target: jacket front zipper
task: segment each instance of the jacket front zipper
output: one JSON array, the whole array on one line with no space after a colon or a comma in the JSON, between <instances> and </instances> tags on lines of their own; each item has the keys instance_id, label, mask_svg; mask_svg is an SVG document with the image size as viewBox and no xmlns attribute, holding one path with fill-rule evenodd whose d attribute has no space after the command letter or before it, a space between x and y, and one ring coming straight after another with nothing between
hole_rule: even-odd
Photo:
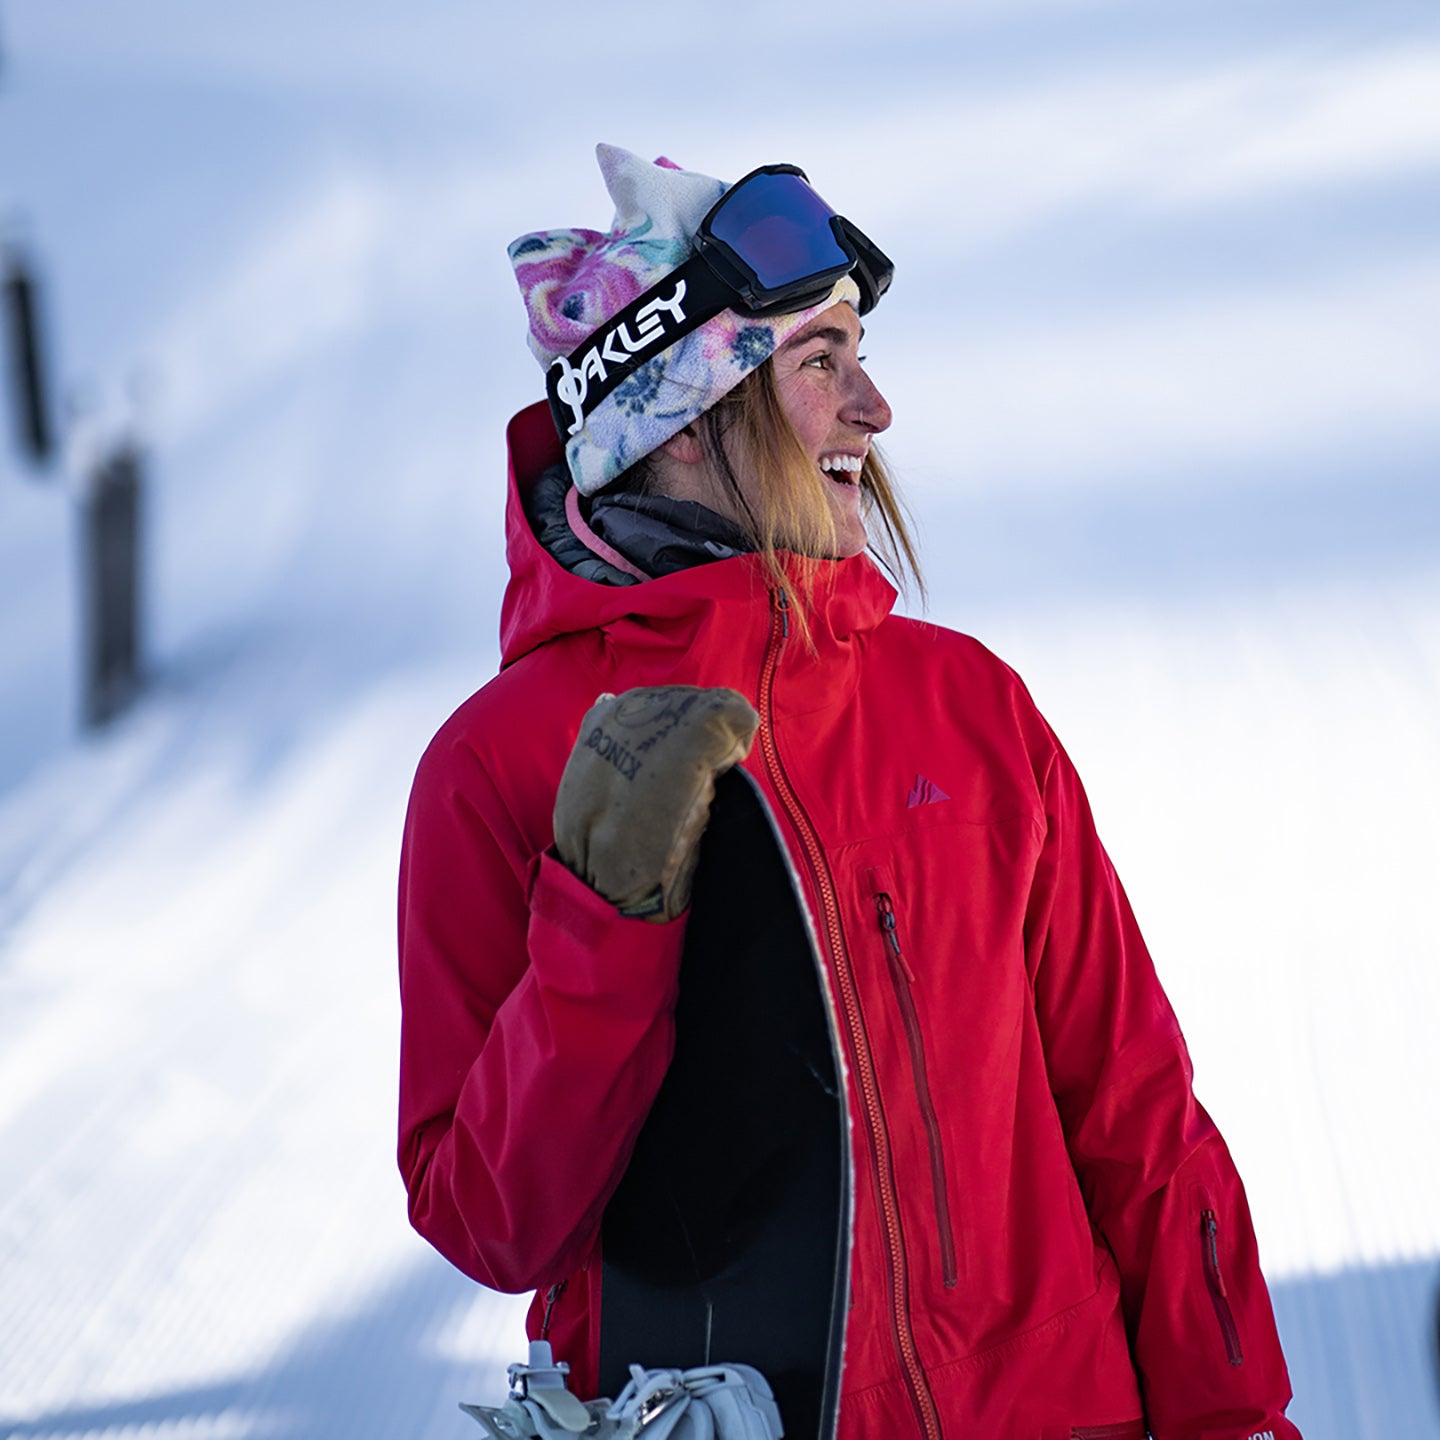
<instances>
[{"instance_id":1,"label":"jacket front zipper","mask_svg":"<svg viewBox=\"0 0 1440 1440\"><path fill-rule=\"evenodd\" d=\"M1201 1215L1202 1260L1207 1286L1224 1341L1229 1362L1234 1367L1244 1363L1238 1330L1231 1309L1219 1262L1218 1237L1218 1224L1214 1210L1206 1208Z\"/></svg>"},{"instance_id":2,"label":"jacket front zipper","mask_svg":"<svg viewBox=\"0 0 1440 1440\"><path fill-rule=\"evenodd\" d=\"M900 945L897 915L891 894L882 891L875 894L875 903L886 947L887 960L908 1043L918 1102L926 1133L944 1285L953 1289L958 1279L943 1146L938 1118L932 1098L922 1032L912 990L914 978Z\"/></svg>"},{"instance_id":3,"label":"jacket front zipper","mask_svg":"<svg viewBox=\"0 0 1440 1440\"><path fill-rule=\"evenodd\" d=\"M789 780L779 756L773 732L773 685L779 659L789 633L788 598L783 589L774 590L774 614L756 698L762 719L759 734L762 757L776 793L802 845L820 899L823 928L834 967L840 1006L848 1033L865 1123L875 1161L879 1206L886 1243L893 1334L918 1422L927 1440L944 1440L938 1413L919 1358L909 1315L907 1270L890 1145L853 976L844 943L835 888L820 841Z\"/></svg>"},{"instance_id":4,"label":"jacket front zipper","mask_svg":"<svg viewBox=\"0 0 1440 1440\"><path fill-rule=\"evenodd\" d=\"M548 1338L553 1311L557 1302L568 1286L568 1280L562 1280L551 1285L546 1292L544 1309L541 1327L541 1339Z\"/></svg>"}]
</instances>

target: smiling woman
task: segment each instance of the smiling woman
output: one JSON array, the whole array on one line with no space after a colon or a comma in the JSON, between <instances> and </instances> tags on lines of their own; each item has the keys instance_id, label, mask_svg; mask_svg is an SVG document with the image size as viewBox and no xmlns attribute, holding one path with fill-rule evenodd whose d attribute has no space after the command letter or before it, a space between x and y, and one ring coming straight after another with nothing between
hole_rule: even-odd
<instances>
[{"instance_id":1,"label":"smiling woman","mask_svg":"<svg viewBox=\"0 0 1440 1440\"><path fill-rule=\"evenodd\" d=\"M1187 1049L1068 758L1014 673L968 637L891 614L895 593L868 551L898 576L915 554L874 441L893 418L860 357L861 323L892 278L886 256L789 166L766 166L732 185L602 146L599 159L618 212L609 231L548 230L510 247L549 396L512 421L503 671L446 722L419 765L407 821L401 880L401 1163L415 1226L467 1275L501 1290L536 1289L530 1334L552 1343L582 1397L596 1394L607 1322L602 1220L671 1062L696 850L719 772L742 763L773 810L821 947L843 1050L855 1183L838 1432L846 1440L985 1436L992 1440L1299 1440L1284 1412L1290 1393L1243 1189L1222 1139L1192 1093ZM656 717L651 732L624 731L625 715ZM735 908L757 903L737 874Z\"/></svg>"}]
</instances>

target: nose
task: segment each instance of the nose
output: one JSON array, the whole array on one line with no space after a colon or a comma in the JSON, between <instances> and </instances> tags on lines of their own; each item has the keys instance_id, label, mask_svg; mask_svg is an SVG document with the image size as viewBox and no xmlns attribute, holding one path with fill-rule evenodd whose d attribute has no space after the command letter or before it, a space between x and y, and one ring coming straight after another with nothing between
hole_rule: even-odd
<instances>
[{"instance_id":1,"label":"nose","mask_svg":"<svg viewBox=\"0 0 1440 1440\"><path fill-rule=\"evenodd\" d=\"M846 420L873 434L887 430L892 422L893 416L889 404L864 369L857 364L855 368L855 380L851 390L846 416Z\"/></svg>"}]
</instances>

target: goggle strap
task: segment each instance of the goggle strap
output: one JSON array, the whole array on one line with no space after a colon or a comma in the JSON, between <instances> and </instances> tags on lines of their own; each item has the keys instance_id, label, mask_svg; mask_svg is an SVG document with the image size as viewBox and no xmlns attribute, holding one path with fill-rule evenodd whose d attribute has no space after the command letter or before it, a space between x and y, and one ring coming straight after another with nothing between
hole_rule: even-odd
<instances>
[{"instance_id":1,"label":"goggle strap","mask_svg":"<svg viewBox=\"0 0 1440 1440\"><path fill-rule=\"evenodd\" d=\"M579 432L586 420L617 388L649 361L736 302L734 293L698 253L633 300L568 356L555 359L546 373L546 388L551 414L563 443Z\"/></svg>"}]
</instances>

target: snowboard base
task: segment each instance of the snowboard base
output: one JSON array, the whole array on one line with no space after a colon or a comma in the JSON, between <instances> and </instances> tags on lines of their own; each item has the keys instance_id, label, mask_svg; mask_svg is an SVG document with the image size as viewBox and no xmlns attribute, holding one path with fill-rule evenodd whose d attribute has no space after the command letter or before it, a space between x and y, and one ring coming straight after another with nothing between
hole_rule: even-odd
<instances>
[{"instance_id":1,"label":"snowboard base","mask_svg":"<svg viewBox=\"0 0 1440 1440\"><path fill-rule=\"evenodd\" d=\"M680 977L674 1058L602 1224L601 1394L618 1394L633 1364L684 1369L718 1362L754 1365L770 1382L790 1440L826 1440L834 1434L849 1287L850 1161L843 1084L825 974L797 876L757 783L739 766L720 777L696 872Z\"/></svg>"}]
</instances>

